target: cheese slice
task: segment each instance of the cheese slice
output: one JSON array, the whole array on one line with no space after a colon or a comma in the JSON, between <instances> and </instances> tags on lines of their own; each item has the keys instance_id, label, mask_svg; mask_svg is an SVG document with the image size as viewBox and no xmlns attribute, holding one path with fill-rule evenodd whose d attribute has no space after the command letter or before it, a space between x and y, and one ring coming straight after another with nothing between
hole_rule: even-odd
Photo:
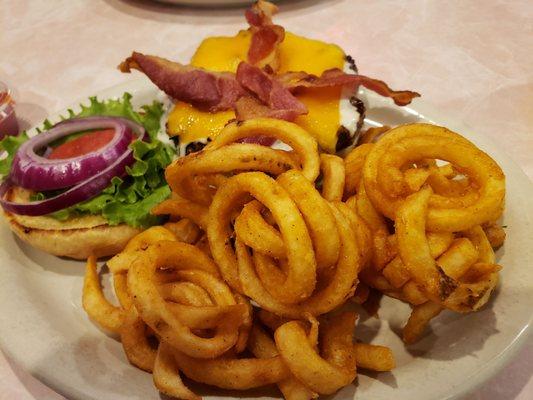
<instances>
[{"instance_id":1,"label":"cheese slice","mask_svg":"<svg viewBox=\"0 0 533 400\"><path fill-rule=\"evenodd\" d=\"M209 37L203 40L191 59L191 65L213 71L222 72L226 71L235 73L240 62L247 60L247 54L251 41L251 32L242 29L236 36L230 37Z\"/></svg>"},{"instance_id":2,"label":"cheese slice","mask_svg":"<svg viewBox=\"0 0 533 400\"><path fill-rule=\"evenodd\" d=\"M296 95L308 108L309 113L298 117L294 122L300 125L312 134L324 150L334 153L337 140L337 132L340 126L340 102L342 94L342 88L321 88L319 89L300 89ZM287 32L279 48L280 64L280 73L292 71L303 71L316 75L321 75L325 70L333 68L343 68L345 63L345 54L338 46L306 38ZM187 143L193 141L216 136L228 121L235 118L234 111L227 111L216 113L211 113L198 110L187 104L178 101L169 116L167 129L170 136L180 135L180 143ZM251 39L251 32L242 30L235 37L214 37L206 38L200 45L191 60L191 65L214 71L223 71L236 72L237 67L241 61L246 61Z\"/></svg>"},{"instance_id":3,"label":"cheese slice","mask_svg":"<svg viewBox=\"0 0 533 400\"><path fill-rule=\"evenodd\" d=\"M233 110L223 111L215 113L200 110L187 103L177 101L167 118L167 133L171 136L179 136L180 144L185 145L191 142L198 141L208 138L214 139L228 122L228 121L235 118L235 114Z\"/></svg>"},{"instance_id":4,"label":"cheese slice","mask_svg":"<svg viewBox=\"0 0 533 400\"><path fill-rule=\"evenodd\" d=\"M279 48L280 64L279 73L294 71L304 71L316 75L321 75L325 70L333 68L343 68L345 60L345 55L341 48L334 44L330 44L320 41L307 38L286 32L285 38Z\"/></svg>"}]
</instances>

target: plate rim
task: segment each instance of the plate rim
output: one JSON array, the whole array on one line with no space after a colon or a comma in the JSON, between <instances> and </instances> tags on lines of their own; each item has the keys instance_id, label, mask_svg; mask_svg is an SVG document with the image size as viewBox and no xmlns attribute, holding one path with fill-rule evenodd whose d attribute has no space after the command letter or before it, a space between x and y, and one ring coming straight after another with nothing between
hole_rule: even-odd
<instances>
[{"instance_id":1,"label":"plate rim","mask_svg":"<svg viewBox=\"0 0 533 400\"><path fill-rule=\"evenodd\" d=\"M501 352L486 363L472 376L458 385L453 387L453 391L438 400L452 400L459 399L473 392L507 366L533 335L533 313L531 313L527 322ZM441 125L458 132L469 132L474 129L458 119L451 118L448 114L440 112L425 99L417 99L414 104L407 107L417 114L433 123ZM132 94L135 102L135 93L144 90L148 90L149 81L145 78L138 78L121 82L98 91L94 95L100 99L117 98L116 92L128 92ZM57 385L48 384L47 379L27 365L14 354L10 350L0 334L0 349L6 356L9 362L13 362L22 367L25 372L30 374L41 383L67 399L69 394ZM520 166L503 150L497 150L497 157L513 168L513 176L517 177L516 173L520 174L520 181L528 182L526 191L533 195L533 183ZM50 113L47 118L55 122L70 109L77 109L81 103L86 104L89 96L74 101L68 106L57 112ZM494 148L498 147L498 143L488 136L483 136L484 143ZM531 207L526 210L526 217L531 218ZM34 131L38 124L27 131ZM464 136L469 138L468 134Z\"/></svg>"}]
</instances>

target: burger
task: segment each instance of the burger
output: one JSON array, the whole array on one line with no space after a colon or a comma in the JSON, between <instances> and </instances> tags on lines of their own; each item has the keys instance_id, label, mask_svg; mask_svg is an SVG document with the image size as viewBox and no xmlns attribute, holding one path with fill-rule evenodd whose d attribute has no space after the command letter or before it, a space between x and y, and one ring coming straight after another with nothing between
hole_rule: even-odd
<instances>
[{"instance_id":1,"label":"burger","mask_svg":"<svg viewBox=\"0 0 533 400\"><path fill-rule=\"evenodd\" d=\"M0 162L0 172L5 178L0 190L2 208L12 230L23 240L40 249L55 255L83 259L93 254L99 257L112 255L122 250L129 239L143 229L162 221L149 213L151 209L171 195L163 171L173 158L200 150L230 122L263 117L287 120L299 125L315 137L323 152L338 153L355 144L363 125L365 111L363 87L390 98L399 106L409 104L418 94L411 91L393 91L385 82L359 74L353 58L336 45L293 34L272 21L278 7L268 2L260 0L244 13L249 27L230 37L209 37L202 41L188 64L178 63L161 57L134 52L118 66L122 72L141 71L166 95L168 101L144 106L139 112L132 109L129 94L118 100L99 101L93 98L90 105L56 125L47 124L39 135L4 139L0 145L9 155ZM288 146L268 137L259 136L247 140L286 150Z\"/></svg>"},{"instance_id":2,"label":"burger","mask_svg":"<svg viewBox=\"0 0 533 400\"><path fill-rule=\"evenodd\" d=\"M149 213L154 206L169 197L170 191L164 179L164 169L173 159L175 152L173 147L157 139L164 105L159 102L143 106L138 112L133 109L130 95L126 93L122 98L103 101L93 98L76 113L72 111L57 124L53 125L48 121L31 137L24 133L17 137L9 136L0 142L5 157L0 161L0 174L4 177L0 189L3 213L11 229L19 238L33 246L50 254L78 259L86 259L90 254L99 257L111 256L122 250L128 241L142 230L162 221Z\"/></svg>"},{"instance_id":3,"label":"burger","mask_svg":"<svg viewBox=\"0 0 533 400\"><path fill-rule=\"evenodd\" d=\"M268 2L259 0L245 14L250 28L239 32L234 36L210 37L203 40L187 65L135 52L119 66L122 71L140 70L170 97L172 106L169 111L166 126L168 135L178 144L180 154L198 151L210 140L214 138L229 121L263 117L278 118L291 121L304 128L315 137L322 150L331 153L339 152L355 143L362 128L365 115L364 94L363 87L390 98L398 105L406 105L419 94L409 91L393 91L382 81L359 74L353 58L336 45L294 34L273 23L272 17L277 10L276 6Z\"/></svg>"}]
</instances>

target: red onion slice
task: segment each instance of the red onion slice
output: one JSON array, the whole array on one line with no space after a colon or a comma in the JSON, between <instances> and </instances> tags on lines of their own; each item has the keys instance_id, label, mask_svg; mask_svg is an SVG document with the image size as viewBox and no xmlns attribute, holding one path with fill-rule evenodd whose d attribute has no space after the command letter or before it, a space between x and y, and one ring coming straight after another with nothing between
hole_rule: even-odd
<instances>
[{"instance_id":1,"label":"red onion slice","mask_svg":"<svg viewBox=\"0 0 533 400\"><path fill-rule=\"evenodd\" d=\"M135 135L140 139L144 138L146 133L142 126L124 118L114 117L89 117L85 118L77 118L64 121L45 132L37 135L22 145L17 152L13 161L10 177L12 183L24 188L37 191L62 189L73 186L90 178L107 168L126 152ZM50 143L65 136L81 131L112 128L116 133L112 140L102 148L82 156L65 159L48 159L35 153L36 150L43 148Z\"/></svg>"},{"instance_id":2,"label":"red onion slice","mask_svg":"<svg viewBox=\"0 0 533 400\"><path fill-rule=\"evenodd\" d=\"M112 164L102 171L80 183L66 191L54 197L40 201L28 203L16 203L5 200L4 197L8 190L13 186L13 182L8 179L0 185L0 204L5 211L20 215L37 216L48 214L71 206L94 197L102 192L109 184L112 178L116 176L122 176L125 172L126 166L131 165L134 161L132 149L128 149Z\"/></svg>"}]
</instances>

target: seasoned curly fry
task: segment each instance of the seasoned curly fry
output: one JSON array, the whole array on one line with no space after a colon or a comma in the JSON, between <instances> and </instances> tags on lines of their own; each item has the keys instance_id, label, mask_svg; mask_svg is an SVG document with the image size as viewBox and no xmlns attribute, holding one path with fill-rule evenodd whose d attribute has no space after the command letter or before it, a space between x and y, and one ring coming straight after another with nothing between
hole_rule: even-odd
<instances>
[{"instance_id":1,"label":"seasoned curly fry","mask_svg":"<svg viewBox=\"0 0 533 400\"><path fill-rule=\"evenodd\" d=\"M105 297L100 284L97 269L96 258L92 256L87 260L82 299L82 304L84 309L90 317L102 327L114 333L119 333L124 319L124 311L119 307L113 306Z\"/></svg>"},{"instance_id":2,"label":"seasoned curly fry","mask_svg":"<svg viewBox=\"0 0 533 400\"><path fill-rule=\"evenodd\" d=\"M171 216L165 227L151 228L131 241L123 252L109 261L120 308L113 306L103 297L94 260L88 259L84 305L92 319L119 334L130 363L153 374L155 386L166 395L193 400L200 398L183 384L182 377L225 389L243 390L275 384L287 400L309 400L321 394L331 394L354 381L358 370L391 371L396 365L390 348L354 341L355 313L341 309L349 299L352 305L361 305L372 315L376 315L381 293L407 303L413 308L401 334L406 345L421 339L430 321L446 309L463 313L475 311L487 302L498 281L499 267L496 263L493 247L503 244L504 230L494 221L502 211L504 178L498 166L475 146L458 135L438 127L416 124L370 134L369 142L353 149L345 158L319 153L315 140L293 124L283 121L260 119L230 124L204 150L175 161L167 170L167 177L175 195L153 209L154 214ZM293 151L274 150L257 144L239 143L242 138L269 135L289 145ZM447 149L429 145L436 142ZM440 158L449 162L441 166Z\"/></svg>"},{"instance_id":3,"label":"seasoned curly fry","mask_svg":"<svg viewBox=\"0 0 533 400\"><path fill-rule=\"evenodd\" d=\"M427 218L428 230L453 232L467 229L485 222L495 220L501 215L505 191L505 180L503 172L496 162L463 137L444 128L426 124L413 124L394 128L375 144L366 159L363 170L363 178L366 191L374 206L387 217L394 219L405 198L411 193L400 168L407 163L429 158L439 159L451 162L458 169L467 175L478 188L475 193L457 197L449 197L431 193Z\"/></svg>"}]
</instances>

